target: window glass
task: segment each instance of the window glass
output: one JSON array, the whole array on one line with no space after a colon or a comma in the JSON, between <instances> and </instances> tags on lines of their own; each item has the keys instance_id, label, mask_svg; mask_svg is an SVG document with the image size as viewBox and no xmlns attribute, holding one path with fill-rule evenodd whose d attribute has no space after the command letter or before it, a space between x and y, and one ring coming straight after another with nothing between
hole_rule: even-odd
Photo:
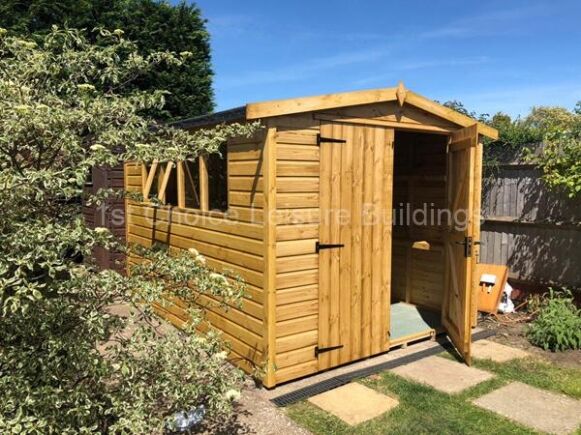
<instances>
[{"instance_id":1,"label":"window glass","mask_svg":"<svg viewBox=\"0 0 581 435\"><path fill-rule=\"evenodd\" d=\"M178 206L177 183L177 170L175 164L170 171L168 182L165 191L165 199L164 204ZM157 198L160 191L167 167L167 162L158 164L149 193L149 199ZM148 177L151 169L151 165L147 165L146 168Z\"/></svg>"},{"instance_id":2,"label":"window glass","mask_svg":"<svg viewBox=\"0 0 581 435\"><path fill-rule=\"evenodd\" d=\"M194 161L185 161L183 164L184 169L185 189L185 207L188 208L200 209L199 184L199 158Z\"/></svg>"},{"instance_id":3,"label":"window glass","mask_svg":"<svg viewBox=\"0 0 581 435\"><path fill-rule=\"evenodd\" d=\"M208 183L209 195L209 206L210 210L226 211L228 207L227 158L227 145L223 144L220 148L220 154L214 153L207 156Z\"/></svg>"},{"instance_id":4,"label":"window glass","mask_svg":"<svg viewBox=\"0 0 581 435\"><path fill-rule=\"evenodd\" d=\"M177 184L177 169L175 164L171 169L167 185L165 192L165 199L164 204L169 205L176 206L178 205ZM160 186L163 179L162 177L160 180ZM164 166L164 173L166 169L166 166Z\"/></svg>"}]
</instances>

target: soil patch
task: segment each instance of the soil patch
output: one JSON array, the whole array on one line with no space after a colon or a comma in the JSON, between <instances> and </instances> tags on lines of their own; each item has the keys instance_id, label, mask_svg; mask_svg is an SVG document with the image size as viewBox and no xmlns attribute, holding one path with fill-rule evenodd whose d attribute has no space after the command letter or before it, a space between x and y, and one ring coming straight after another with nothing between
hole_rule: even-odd
<instances>
[{"instance_id":1,"label":"soil patch","mask_svg":"<svg viewBox=\"0 0 581 435\"><path fill-rule=\"evenodd\" d=\"M493 330L497 333L492 337L489 340L510 346L522 349L528 352L533 356L539 357L543 359L563 367L577 368L581 368L581 350L574 350L559 352L546 351L538 347L531 344L526 337L526 331L528 324L522 320L526 319L526 314L514 313L513 314L499 315L498 320L494 317L490 317L480 322L478 326L488 329Z\"/></svg>"}]
</instances>

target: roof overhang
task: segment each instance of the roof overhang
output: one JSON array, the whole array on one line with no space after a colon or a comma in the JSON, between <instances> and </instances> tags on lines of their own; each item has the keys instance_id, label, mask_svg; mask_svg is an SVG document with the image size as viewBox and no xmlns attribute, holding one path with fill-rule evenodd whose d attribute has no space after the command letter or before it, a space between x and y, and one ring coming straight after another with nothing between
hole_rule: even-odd
<instances>
[{"instance_id":1,"label":"roof overhang","mask_svg":"<svg viewBox=\"0 0 581 435\"><path fill-rule=\"evenodd\" d=\"M493 139L499 138L497 130L472 118L404 88L401 82L398 87L348 92L262 102L246 104L246 118L250 120L257 119L344 107L393 101L397 101L400 105L409 104L433 115L447 120L461 127L466 127L477 124L479 133Z\"/></svg>"},{"instance_id":2,"label":"roof overhang","mask_svg":"<svg viewBox=\"0 0 581 435\"><path fill-rule=\"evenodd\" d=\"M244 106L195 117L171 122L169 125L176 128L193 129L211 126L222 123L228 123L246 120L246 107Z\"/></svg>"}]
</instances>

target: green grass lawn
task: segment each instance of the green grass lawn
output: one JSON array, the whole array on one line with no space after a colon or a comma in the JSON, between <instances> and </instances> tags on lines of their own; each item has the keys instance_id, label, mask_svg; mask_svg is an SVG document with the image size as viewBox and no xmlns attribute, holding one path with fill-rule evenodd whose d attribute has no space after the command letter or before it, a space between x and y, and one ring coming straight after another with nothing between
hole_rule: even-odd
<instances>
[{"instance_id":1,"label":"green grass lawn","mask_svg":"<svg viewBox=\"0 0 581 435\"><path fill-rule=\"evenodd\" d=\"M476 361L474 366L495 373L496 377L456 395L449 395L420 384L414 383L387 372L361 380L361 383L382 393L397 398L400 403L395 409L377 418L352 428L335 417L306 402L294 404L287 409L288 415L296 422L316 434L385 434L389 433L406 434L428 433L437 434L488 434L492 433L515 434L529 434L536 433L505 418L472 405L471 400L498 388L511 381L518 381L538 387L563 393L577 398L581 397L581 370L561 368L533 359L525 359L503 364L494 363L490 361Z\"/></svg>"},{"instance_id":2,"label":"green grass lawn","mask_svg":"<svg viewBox=\"0 0 581 435\"><path fill-rule=\"evenodd\" d=\"M527 358L520 360L516 360L509 363L495 363L489 360L476 360L474 364L475 367L495 373L500 378L506 381L517 381L528 384L532 386L565 394L581 400L581 369L569 368L564 368L533 358Z\"/></svg>"}]
</instances>

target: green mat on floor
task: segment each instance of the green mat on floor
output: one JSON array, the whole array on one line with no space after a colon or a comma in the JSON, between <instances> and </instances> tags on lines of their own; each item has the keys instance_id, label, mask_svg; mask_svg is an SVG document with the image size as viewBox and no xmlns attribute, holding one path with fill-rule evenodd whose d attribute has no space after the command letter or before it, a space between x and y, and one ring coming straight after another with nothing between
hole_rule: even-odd
<instances>
[{"instance_id":1,"label":"green mat on floor","mask_svg":"<svg viewBox=\"0 0 581 435\"><path fill-rule=\"evenodd\" d=\"M416 307L416 306L400 302L391 305L391 312L390 321L391 325L390 332L390 339L395 340L413 334L420 333L427 330L436 329L441 325L440 313Z\"/></svg>"}]
</instances>

